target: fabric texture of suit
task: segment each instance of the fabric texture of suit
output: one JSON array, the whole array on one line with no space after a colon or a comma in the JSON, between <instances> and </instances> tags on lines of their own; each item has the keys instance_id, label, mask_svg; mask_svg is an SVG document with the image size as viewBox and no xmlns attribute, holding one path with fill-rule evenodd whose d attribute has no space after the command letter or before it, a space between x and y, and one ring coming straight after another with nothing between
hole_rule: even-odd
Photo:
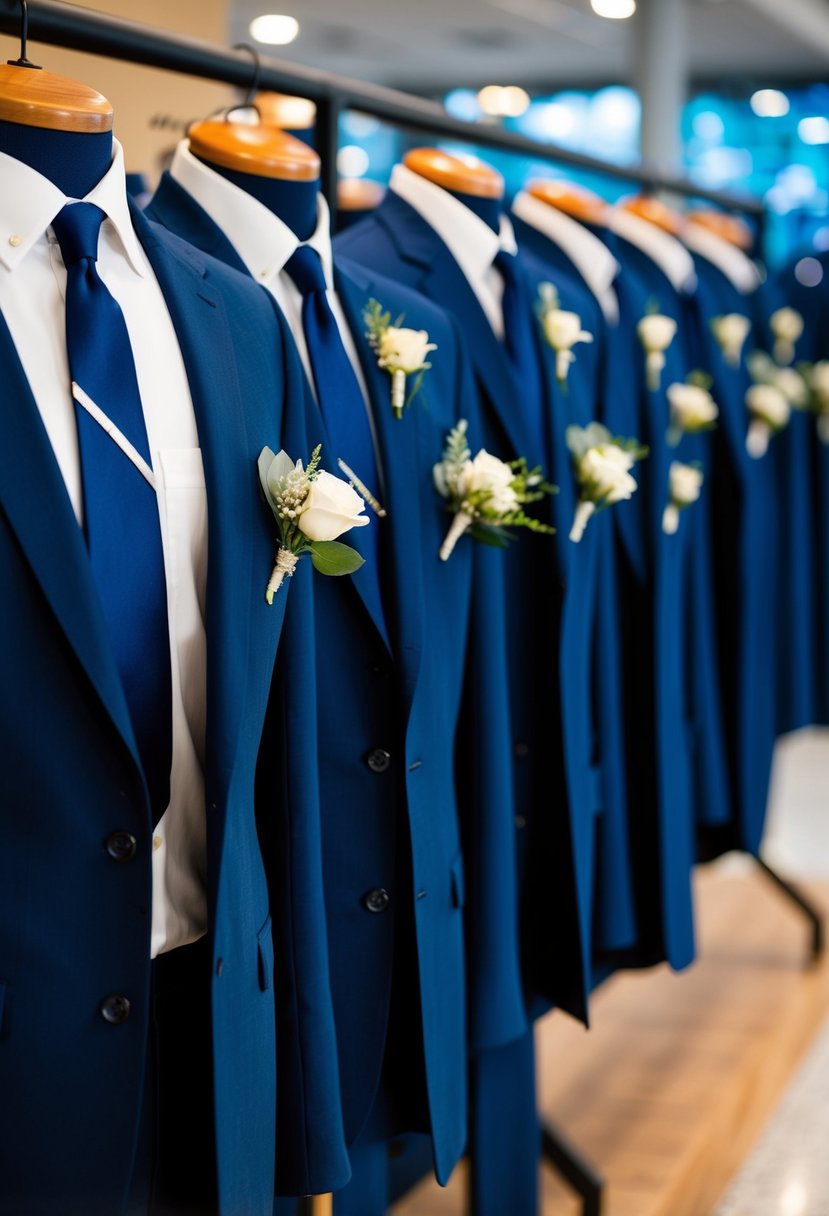
<instances>
[{"instance_id":1,"label":"fabric texture of suit","mask_svg":"<svg viewBox=\"0 0 829 1216\"><path fill-rule=\"evenodd\" d=\"M7 588L0 611L0 705L4 831L0 886L5 909L0 936L1 1211L37 1216L56 1211L85 1216L122 1212L131 1175L146 1066L150 971L151 820L146 787L83 543L60 473L7 328L0 317L0 353L7 390L0 450L0 556ZM267 888L254 819L254 773L285 601L269 609L263 592L273 560L272 529L257 485L256 460L262 447L280 445L284 396L285 335L272 307L251 285L143 218L135 209L134 226L160 284L181 346L197 420L209 502L206 792L214 1089L219 1201L222 1216L270 1212L273 1183L274 1065L273 956ZM127 831L138 841L134 858L119 864L105 848L113 831ZM127 996L131 1010L124 1024L108 1024L101 1005L113 992Z\"/></svg>"}]
</instances>

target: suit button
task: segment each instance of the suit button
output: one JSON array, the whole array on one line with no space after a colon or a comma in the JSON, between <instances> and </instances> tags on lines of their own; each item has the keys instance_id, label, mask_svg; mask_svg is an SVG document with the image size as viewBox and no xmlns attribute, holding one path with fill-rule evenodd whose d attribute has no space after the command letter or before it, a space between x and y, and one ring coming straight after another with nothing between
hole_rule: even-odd
<instances>
[{"instance_id":1,"label":"suit button","mask_svg":"<svg viewBox=\"0 0 829 1216\"><path fill-rule=\"evenodd\" d=\"M367 893L362 900L367 910L373 913L381 913L386 911L390 901L390 897L387 891L382 888L378 888Z\"/></svg>"},{"instance_id":2,"label":"suit button","mask_svg":"<svg viewBox=\"0 0 829 1216\"><path fill-rule=\"evenodd\" d=\"M110 858L117 862L124 862L134 858L137 850L137 839L127 831L120 830L109 835L104 843L107 852Z\"/></svg>"},{"instance_id":3,"label":"suit button","mask_svg":"<svg viewBox=\"0 0 829 1216\"><path fill-rule=\"evenodd\" d=\"M380 748L375 748L370 751L365 758L367 764L371 771L380 774L386 772L390 766L391 762L391 756L389 752Z\"/></svg>"},{"instance_id":4,"label":"suit button","mask_svg":"<svg viewBox=\"0 0 829 1216\"><path fill-rule=\"evenodd\" d=\"M112 994L105 998L101 1003L99 1009L104 1020L113 1025L119 1025L125 1022L130 1014L130 1001L122 995Z\"/></svg>"}]
</instances>

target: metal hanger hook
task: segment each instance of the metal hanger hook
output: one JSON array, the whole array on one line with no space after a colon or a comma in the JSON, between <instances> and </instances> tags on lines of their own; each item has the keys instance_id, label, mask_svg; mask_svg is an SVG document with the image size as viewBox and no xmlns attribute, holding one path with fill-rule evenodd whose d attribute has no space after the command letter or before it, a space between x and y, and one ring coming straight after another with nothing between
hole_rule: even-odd
<instances>
[{"instance_id":1,"label":"metal hanger hook","mask_svg":"<svg viewBox=\"0 0 829 1216\"><path fill-rule=\"evenodd\" d=\"M15 66L37 70L40 70L41 65L36 65L27 58L28 26L28 5L27 0L20 0L21 10L20 32L21 52L19 59L7 61L8 65Z\"/></svg>"},{"instance_id":2,"label":"metal hanger hook","mask_svg":"<svg viewBox=\"0 0 829 1216\"><path fill-rule=\"evenodd\" d=\"M247 108L255 109L254 98L259 89L259 85L263 67L262 59L258 49L247 43L238 43L233 46L233 50L244 50L251 54L254 62L253 76L245 99L240 106L232 108L241 109Z\"/></svg>"}]
</instances>

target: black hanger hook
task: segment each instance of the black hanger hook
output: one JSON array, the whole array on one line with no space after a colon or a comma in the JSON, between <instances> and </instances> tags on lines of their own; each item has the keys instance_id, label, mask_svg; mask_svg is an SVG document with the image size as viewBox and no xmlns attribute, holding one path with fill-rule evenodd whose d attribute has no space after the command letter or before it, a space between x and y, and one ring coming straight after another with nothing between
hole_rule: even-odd
<instances>
[{"instance_id":1,"label":"black hanger hook","mask_svg":"<svg viewBox=\"0 0 829 1216\"><path fill-rule=\"evenodd\" d=\"M250 53L254 62L254 73L245 99L237 109L249 108L255 109L254 98L259 89L259 84L263 67L261 56L257 48L247 43L238 43L233 46L233 50L243 50Z\"/></svg>"},{"instance_id":2,"label":"black hanger hook","mask_svg":"<svg viewBox=\"0 0 829 1216\"><path fill-rule=\"evenodd\" d=\"M28 7L27 0L20 0L21 8L20 38L21 46L20 59L7 61L8 65L15 66L37 70L41 70L41 65L36 65L27 58L28 24Z\"/></svg>"}]
</instances>

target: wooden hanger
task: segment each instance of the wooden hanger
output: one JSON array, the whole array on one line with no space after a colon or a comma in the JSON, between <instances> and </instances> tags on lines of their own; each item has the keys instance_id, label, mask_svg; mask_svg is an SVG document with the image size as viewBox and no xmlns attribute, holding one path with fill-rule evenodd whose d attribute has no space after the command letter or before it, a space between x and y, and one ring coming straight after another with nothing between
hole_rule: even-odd
<instances>
[{"instance_id":1,"label":"wooden hanger","mask_svg":"<svg viewBox=\"0 0 829 1216\"><path fill-rule=\"evenodd\" d=\"M385 188L378 182L363 178L342 178L338 181L337 194L337 205L339 210L348 212L373 210L381 203L385 195Z\"/></svg>"},{"instance_id":2,"label":"wooden hanger","mask_svg":"<svg viewBox=\"0 0 829 1216\"><path fill-rule=\"evenodd\" d=\"M680 236L685 223L685 218L681 213L670 207L660 200L650 195L640 195L621 200L618 206L623 209L642 218L676 237Z\"/></svg>"},{"instance_id":3,"label":"wooden hanger","mask_svg":"<svg viewBox=\"0 0 829 1216\"><path fill-rule=\"evenodd\" d=\"M688 213L688 221L705 228L715 235L747 253L754 247L754 235L749 225L743 220L738 217L712 210L701 210Z\"/></svg>"},{"instance_id":4,"label":"wooden hanger","mask_svg":"<svg viewBox=\"0 0 829 1216\"><path fill-rule=\"evenodd\" d=\"M276 127L261 123L251 124L219 118L210 118L192 125L188 133L191 150L199 158L223 168L268 178L306 182L318 180L320 175L320 159L316 152L306 144Z\"/></svg>"},{"instance_id":5,"label":"wooden hanger","mask_svg":"<svg viewBox=\"0 0 829 1216\"><path fill-rule=\"evenodd\" d=\"M565 180L538 179L527 183L526 191L533 197L563 212L580 221L606 226L608 221L608 205L601 197L585 187Z\"/></svg>"},{"instance_id":6,"label":"wooden hanger","mask_svg":"<svg viewBox=\"0 0 829 1216\"><path fill-rule=\"evenodd\" d=\"M253 103L259 112L262 123L282 129L308 131L315 127L317 108L315 103L307 98L275 92L260 92L255 94Z\"/></svg>"},{"instance_id":7,"label":"wooden hanger","mask_svg":"<svg viewBox=\"0 0 829 1216\"><path fill-rule=\"evenodd\" d=\"M446 189L482 198L501 199L504 193L504 179L494 168L475 157L461 157L430 148L416 148L406 153L402 161L411 171Z\"/></svg>"}]
</instances>

